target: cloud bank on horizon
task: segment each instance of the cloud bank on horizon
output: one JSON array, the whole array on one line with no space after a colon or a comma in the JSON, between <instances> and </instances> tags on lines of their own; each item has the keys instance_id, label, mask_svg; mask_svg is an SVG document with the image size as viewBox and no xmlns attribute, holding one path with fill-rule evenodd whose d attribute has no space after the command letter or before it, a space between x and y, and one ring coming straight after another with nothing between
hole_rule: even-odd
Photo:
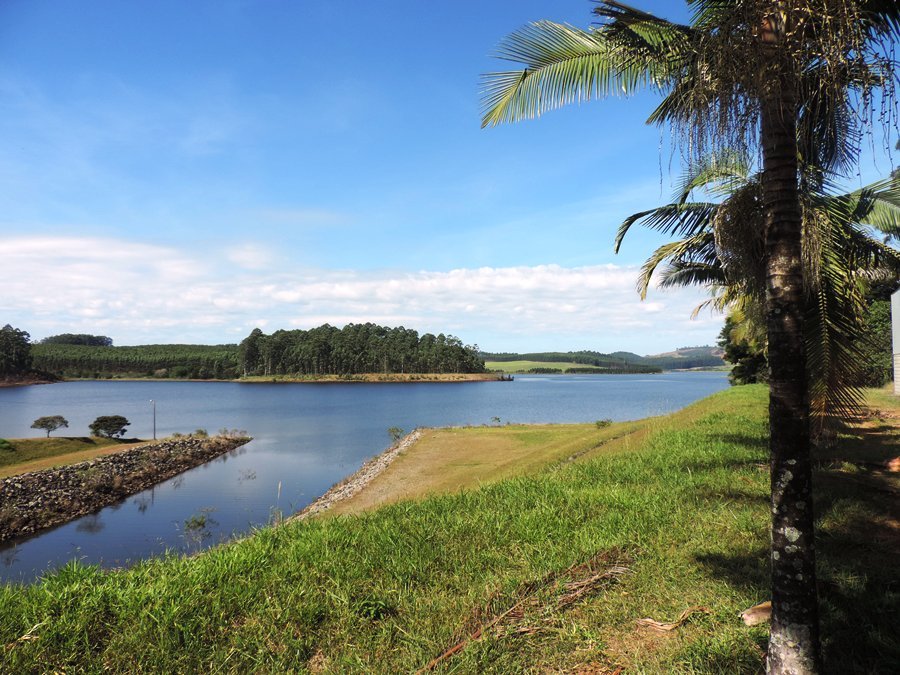
<instances>
[{"instance_id":1,"label":"cloud bank on horizon","mask_svg":"<svg viewBox=\"0 0 900 675\"><path fill-rule=\"evenodd\" d=\"M256 326L265 331L367 322L454 334L489 351L532 351L552 349L630 350L645 353L663 352L680 345L709 343L721 324L721 318L705 313L691 321L690 311L706 297L698 290L655 291L642 303L634 289L638 268L611 264L570 267L555 265L461 268L444 271L298 269L270 264L278 255L258 242L200 254L172 247L116 238L36 236L0 240L0 287L6 289L0 305L2 320L30 332L35 339L62 332L108 334L117 344L170 343L224 343L240 341Z\"/></svg>"}]
</instances>

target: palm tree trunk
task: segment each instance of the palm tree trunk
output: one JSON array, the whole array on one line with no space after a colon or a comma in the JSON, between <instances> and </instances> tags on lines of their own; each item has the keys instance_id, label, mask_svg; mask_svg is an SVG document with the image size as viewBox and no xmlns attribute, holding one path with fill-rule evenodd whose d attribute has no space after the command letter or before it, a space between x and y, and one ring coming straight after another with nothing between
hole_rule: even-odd
<instances>
[{"instance_id":1,"label":"palm tree trunk","mask_svg":"<svg viewBox=\"0 0 900 675\"><path fill-rule=\"evenodd\" d=\"M770 448L772 539L771 554L772 616L767 666L768 673L818 673L821 665L816 586L808 395L802 326L803 284L801 261L802 219L798 188L798 154L796 140L796 100L791 84L782 79L779 91L763 101L761 116L761 140L763 152L763 201L766 212L767 324L770 376Z\"/></svg>"}]
</instances>

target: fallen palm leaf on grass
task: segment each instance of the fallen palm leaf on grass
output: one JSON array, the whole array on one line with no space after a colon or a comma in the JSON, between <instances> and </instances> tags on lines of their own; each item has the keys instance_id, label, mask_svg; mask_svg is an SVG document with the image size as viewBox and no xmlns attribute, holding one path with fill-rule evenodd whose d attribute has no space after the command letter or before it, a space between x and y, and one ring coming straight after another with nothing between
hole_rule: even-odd
<instances>
[{"instance_id":1,"label":"fallen palm leaf on grass","mask_svg":"<svg viewBox=\"0 0 900 675\"><path fill-rule=\"evenodd\" d=\"M556 611L564 609L606 584L613 582L620 576L630 571L622 562L631 560L630 556L617 550L600 552L586 562L574 565L560 573L550 573L540 580L527 584L517 593L520 599L507 609L481 625L418 671L417 675L433 670L441 663L461 651L470 643L478 640L490 631L496 630L500 637L515 635L530 635L540 631L540 625L512 626L511 624L524 620L526 607L537 609L541 620L546 621ZM539 592L548 588L561 577L571 579L561 586L567 592L553 601L541 603L536 597Z\"/></svg>"},{"instance_id":2,"label":"fallen palm leaf on grass","mask_svg":"<svg viewBox=\"0 0 900 675\"><path fill-rule=\"evenodd\" d=\"M661 632L669 632L676 629L685 623L693 614L700 613L710 614L710 608L701 606L697 606L686 609L681 613L676 621L671 623L659 622L649 618L638 619L637 622L640 626Z\"/></svg>"}]
</instances>

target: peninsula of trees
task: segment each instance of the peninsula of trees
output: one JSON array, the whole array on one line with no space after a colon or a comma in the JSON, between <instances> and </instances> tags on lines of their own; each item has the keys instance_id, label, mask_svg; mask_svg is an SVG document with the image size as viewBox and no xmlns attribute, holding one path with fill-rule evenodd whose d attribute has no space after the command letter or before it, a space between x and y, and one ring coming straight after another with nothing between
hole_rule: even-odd
<instances>
[{"instance_id":1,"label":"peninsula of trees","mask_svg":"<svg viewBox=\"0 0 900 675\"><path fill-rule=\"evenodd\" d=\"M384 373L484 373L484 363L476 346L466 346L456 337L426 333L420 336L417 331L403 327L391 328L366 323L346 325L342 330L327 324L310 330L277 331L268 336L256 328L239 346L239 362L242 375L310 375Z\"/></svg>"},{"instance_id":2,"label":"peninsula of trees","mask_svg":"<svg viewBox=\"0 0 900 675\"><path fill-rule=\"evenodd\" d=\"M27 361L36 368L60 377L81 378L113 378L234 379L245 376L297 376L301 378L369 374L462 374L485 373L484 364L477 347L464 345L459 338L451 335L424 333L402 327L392 328L367 323L348 325L340 329L327 324L308 330L280 330L268 335L257 328L239 344L207 345L166 344L162 345L113 346L110 338L102 336L64 334L50 337L31 345L26 334L19 330L11 340L8 360Z\"/></svg>"}]
</instances>

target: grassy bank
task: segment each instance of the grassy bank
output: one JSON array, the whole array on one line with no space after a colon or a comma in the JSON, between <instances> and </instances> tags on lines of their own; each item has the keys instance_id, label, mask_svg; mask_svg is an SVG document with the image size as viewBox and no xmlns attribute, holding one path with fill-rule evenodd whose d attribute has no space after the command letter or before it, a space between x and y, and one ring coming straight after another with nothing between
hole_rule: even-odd
<instances>
[{"instance_id":1,"label":"grassy bank","mask_svg":"<svg viewBox=\"0 0 900 675\"><path fill-rule=\"evenodd\" d=\"M600 427L594 424L546 425L519 425L432 429L424 429L411 452L402 454L361 492L350 499L334 504L328 515L362 512L389 503L476 488L505 479L536 473L552 465L582 460L601 452L606 453L630 447L648 427L650 421L643 420Z\"/></svg>"},{"instance_id":2,"label":"grassy bank","mask_svg":"<svg viewBox=\"0 0 900 675\"><path fill-rule=\"evenodd\" d=\"M29 588L0 588L0 669L12 672L89 671L413 672L461 644L460 648L437 665L437 672L612 672L621 665L629 672L761 673L766 627L744 627L737 612L767 598L766 396L764 388L743 387L723 392L671 417L649 421L630 452L592 451L587 438L574 444L587 452L574 461L537 462L531 475L498 480L479 489L392 504L360 515L318 519L261 530L257 535L193 558L148 561L130 570L108 574L73 565ZM895 672L900 664L900 643L895 622L900 603L895 567L898 554L896 479L863 466L857 455L886 456L897 449L896 425L887 417L850 435L819 472L820 564L826 658L830 672ZM661 633L636 623L642 617L671 622L690 607L703 607L678 628ZM559 446L557 460L570 450ZM483 626L481 639L470 639Z\"/></svg>"},{"instance_id":3,"label":"grassy bank","mask_svg":"<svg viewBox=\"0 0 900 675\"><path fill-rule=\"evenodd\" d=\"M76 463L121 450L141 441L137 439L126 440L92 437L51 437L49 438L3 439L0 443L0 478L62 465Z\"/></svg>"}]
</instances>

